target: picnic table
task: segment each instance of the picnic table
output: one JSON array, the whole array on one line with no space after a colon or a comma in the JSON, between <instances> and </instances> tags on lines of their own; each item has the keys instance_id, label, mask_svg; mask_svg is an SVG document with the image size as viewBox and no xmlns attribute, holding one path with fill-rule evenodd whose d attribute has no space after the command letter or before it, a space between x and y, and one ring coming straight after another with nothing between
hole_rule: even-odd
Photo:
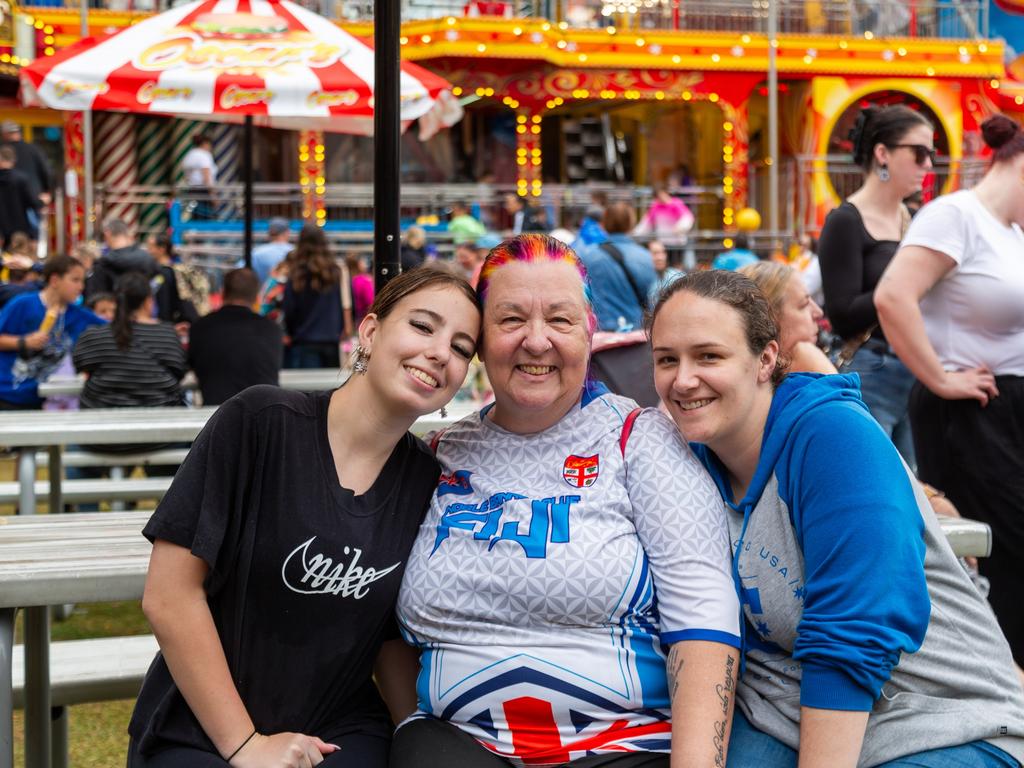
<instances>
[{"instance_id":1,"label":"picnic table","mask_svg":"<svg viewBox=\"0 0 1024 768\"><path fill-rule=\"evenodd\" d=\"M69 444L103 444L193 441L216 408L201 408L138 408L53 412L37 411L0 413L0 445L18 449L22 504L19 517L0 517L0 747L0 768L13 767L11 669L15 609L25 608L25 768L51 768L53 757L66 751L52 743L49 659L50 636L49 605L138 599L142 593L150 545L139 535L147 513L104 513L62 514L60 486L61 448ZM959 555L987 555L991 545L988 527L976 522L943 519L943 527ZM50 474L49 515L30 515L35 509L35 450L41 447L48 449ZM418 420L412 430L419 435L444 427L476 409L472 402L455 402L444 419L436 412Z\"/></svg>"},{"instance_id":2,"label":"picnic table","mask_svg":"<svg viewBox=\"0 0 1024 768\"><path fill-rule=\"evenodd\" d=\"M16 559L29 551L24 547L6 547L4 539L29 530L30 522L12 522L17 518L0 517L0 662L0 713L0 768L11 768L10 712L10 665L14 608L26 606L26 768L48 768L51 764L51 742L48 655L50 632L48 605L82 602L133 599L141 595L147 555L148 545L137 535L143 525L134 518L113 517L111 513L60 516L61 447L71 444L104 444L162 442L189 442L195 439L217 409L212 407L196 409L180 408L91 409L84 411L41 411L0 413L0 444L18 451L19 512L26 516L35 511L36 450L45 447L49 454L49 516L35 518L33 531L46 531L54 555ZM475 410L473 402L453 403L444 419L436 412L418 420L412 430L421 435L450 424ZM83 527L95 526L95 536L88 535L89 556L105 566L94 572L82 568ZM132 537L140 541L126 545L125 530L103 528L107 519L133 527ZM119 569L122 554L126 556L129 564Z\"/></svg>"},{"instance_id":3,"label":"picnic table","mask_svg":"<svg viewBox=\"0 0 1024 768\"><path fill-rule=\"evenodd\" d=\"M0 517L0 637L0 768L13 768L12 697L12 663L15 610L25 609L25 768L50 768L54 756L66 755L66 727L52 728L49 663L49 605L141 599L151 546L140 534L150 513L146 512Z\"/></svg>"},{"instance_id":4,"label":"picnic table","mask_svg":"<svg viewBox=\"0 0 1024 768\"><path fill-rule=\"evenodd\" d=\"M300 391L324 391L337 388L347 379L350 371L334 368L322 369L282 369L279 375L279 386L285 389ZM38 385L39 395L44 398L59 395L67 395L76 396L80 395L86 379L85 374L67 374L54 376ZM198 390L198 382L194 372L189 371L179 384L183 390Z\"/></svg>"}]
</instances>

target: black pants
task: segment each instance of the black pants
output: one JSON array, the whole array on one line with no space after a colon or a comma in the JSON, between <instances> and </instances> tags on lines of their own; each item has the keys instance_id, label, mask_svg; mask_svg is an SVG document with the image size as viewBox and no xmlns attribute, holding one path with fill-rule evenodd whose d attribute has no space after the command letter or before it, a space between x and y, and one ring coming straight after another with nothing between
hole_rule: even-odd
<instances>
[{"instance_id":1,"label":"black pants","mask_svg":"<svg viewBox=\"0 0 1024 768\"><path fill-rule=\"evenodd\" d=\"M391 751L390 768L508 768L513 765L510 761L492 753L482 746L472 737L457 727L443 721L432 719L415 720L400 728L395 735ZM589 756L564 764L573 768L669 768L669 754L646 752L636 753Z\"/></svg>"},{"instance_id":2,"label":"black pants","mask_svg":"<svg viewBox=\"0 0 1024 768\"><path fill-rule=\"evenodd\" d=\"M389 743L386 738L367 734L353 733L340 738L337 742L341 749L327 756L320 765L326 768L387 768ZM228 768L229 764L218 755L198 749L180 747L162 751L151 757L145 758L138 754L133 740L129 745L127 768Z\"/></svg>"},{"instance_id":3,"label":"black pants","mask_svg":"<svg viewBox=\"0 0 1024 768\"><path fill-rule=\"evenodd\" d=\"M992 556L979 559L979 571L991 581L989 600L1018 664L1024 666L1024 612L1020 604L1024 589L1024 568L1021 564L1024 553L1024 377L998 376L995 381L1000 394L983 408L976 400L943 400L919 384L915 385L910 398L910 415L920 478L946 493L962 515L990 524L993 535Z\"/></svg>"}]
</instances>

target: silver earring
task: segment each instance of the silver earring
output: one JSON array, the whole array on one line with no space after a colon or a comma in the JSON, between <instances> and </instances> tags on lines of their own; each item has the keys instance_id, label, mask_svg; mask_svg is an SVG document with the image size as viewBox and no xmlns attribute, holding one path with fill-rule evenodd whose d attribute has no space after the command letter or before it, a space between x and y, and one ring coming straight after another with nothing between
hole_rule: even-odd
<instances>
[{"instance_id":1,"label":"silver earring","mask_svg":"<svg viewBox=\"0 0 1024 768\"><path fill-rule=\"evenodd\" d=\"M358 345L355 350L354 355L354 359L352 367L353 372L357 374L365 374L368 369L369 351L361 345Z\"/></svg>"},{"instance_id":2,"label":"silver earring","mask_svg":"<svg viewBox=\"0 0 1024 768\"><path fill-rule=\"evenodd\" d=\"M891 177L890 173L886 164L882 164L878 170L878 175L879 179L883 182L888 182Z\"/></svg>"},{"instance_id":3,"label":"silver earring","mask_svg":"<svg viewBox=\"0 0 1024 768\"><path fill-rule=\"evenodd\" d=\"M447 406L442 406L440 409L440 416L442 419L447 418L448 414L446 407Z\"/></svg>"}]
</instances>

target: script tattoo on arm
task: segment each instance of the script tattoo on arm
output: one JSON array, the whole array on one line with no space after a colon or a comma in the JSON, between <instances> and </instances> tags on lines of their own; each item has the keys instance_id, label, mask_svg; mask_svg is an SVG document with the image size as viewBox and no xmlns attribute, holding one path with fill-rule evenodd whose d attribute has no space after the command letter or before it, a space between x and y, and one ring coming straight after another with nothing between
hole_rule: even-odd
<instances>
[{"instance_id":1,"label":"script tattoo on arm","mask_svg":"<svg viewBox=\"0 0 1024 768\"><path fill-rule=\"evenodd\" d=\"M678 650L678 645L673 645L669 653L666 666L669 688L670 702L674 701L679 685L679 678L684 664L684 660L681 656Z\"/></svg>"},{"instance_id":2,"label":"script tattoo on arm","mask_svg":"<svg viewBox=\"0 0 1024 768\"><path fill-rule=\"evenodd\" d=\"M734 696L736 686L734 673L735 659L731 654L726 658L724 682L716 685L716 692L720 701L723 719L715 722L714 727L713 743L715 748L715 768L725 768L725 746L727 727L730 714L731 700Z\"/></svg>"}]
</instances>

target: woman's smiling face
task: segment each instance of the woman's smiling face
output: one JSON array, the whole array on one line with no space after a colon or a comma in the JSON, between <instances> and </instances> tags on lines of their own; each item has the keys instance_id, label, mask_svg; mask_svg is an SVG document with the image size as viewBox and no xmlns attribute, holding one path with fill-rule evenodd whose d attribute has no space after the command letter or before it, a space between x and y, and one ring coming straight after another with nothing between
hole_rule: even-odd
<instances>
[{"instance_id":1,"label":"woman's smiling face","mask_svg":"<svg viewBox=\"0 0 1024 768\"><path fill-rule=\"evenodd\" d=\"M509 262L496 270L490 280L485 302L483 339L481 355L495 394L495 406L491 417L496 424L512 432L529 433L541 431L557 423L581 396L589 363L590 334L582 278L573 264L562 261Z\"/></svg>"},{"instance_id":2,"label":"woman's smiling face","mask_svg":"<svg viewBox=\"0 0 1024 768\"><path fill-rule=\"evenodd\" d=\"M651 332L654 361L655 386L669 413L687 440L706 444L717 453L732 451L758 429L753 420L760 410L754 407L759 398L772 396L771 378L779 346L773 341L759 356L750 351L741 313L724 303L681 290L670 297L658 311Z\"/></svg>"}]
</instances>

